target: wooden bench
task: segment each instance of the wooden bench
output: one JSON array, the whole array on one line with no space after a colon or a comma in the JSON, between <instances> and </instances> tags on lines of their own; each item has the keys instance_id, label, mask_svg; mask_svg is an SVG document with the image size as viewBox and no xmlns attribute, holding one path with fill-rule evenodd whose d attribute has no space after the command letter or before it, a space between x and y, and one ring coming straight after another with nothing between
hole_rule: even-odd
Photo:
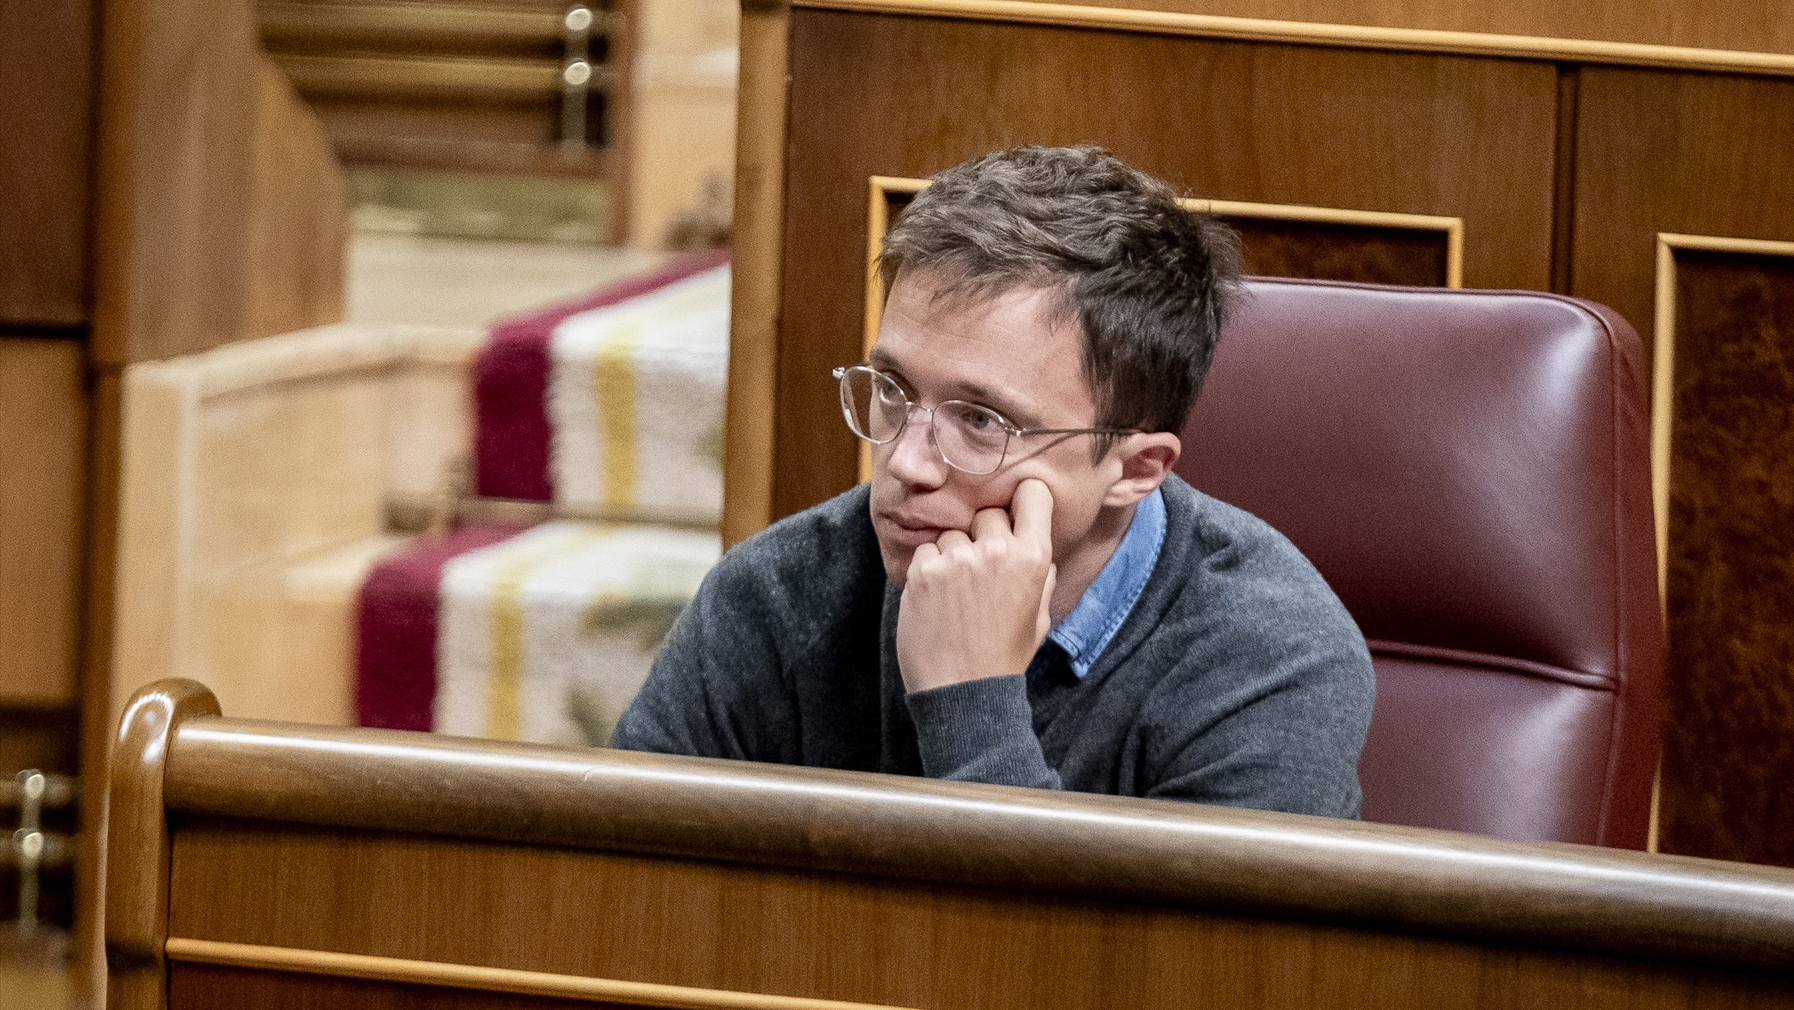
<instances>
[{"instance_id":1,"label":"wooden bench","mask_svg":"<svg viewBox=\"0 0 1794 1010\"><path fill-rule=\"evenodd\" d=\"M606 751L533 747L387 731L325 728L221 718L213 695L194 681L166 680L140 690L122 718L112 767L107 942L113 1010L239 1006L544 1007L576 1002L615 1007L759 1008L888 1007L1692 1007L1794 1006L1794 871L1567 845L1527 846L1456 834L1203 806Z\"/></svg>"}]
</instances>

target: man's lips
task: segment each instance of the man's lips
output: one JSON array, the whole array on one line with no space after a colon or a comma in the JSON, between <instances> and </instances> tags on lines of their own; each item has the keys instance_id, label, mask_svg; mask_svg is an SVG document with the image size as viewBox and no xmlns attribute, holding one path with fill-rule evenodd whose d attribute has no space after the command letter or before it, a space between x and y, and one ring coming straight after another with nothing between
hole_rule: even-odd
<instances>
[{"instance_id":1,"label":"man's lips","mask_svg":"<svg viewBox=\"0 0 1794 1010\"><path fill-rule=\"evenodd\" d=\"M907 547L914 548L926 543L933 543L950 527L932 524L921 518L886 513L880 517L884 520L888 539Z\"/></svg>"}]
</instances>

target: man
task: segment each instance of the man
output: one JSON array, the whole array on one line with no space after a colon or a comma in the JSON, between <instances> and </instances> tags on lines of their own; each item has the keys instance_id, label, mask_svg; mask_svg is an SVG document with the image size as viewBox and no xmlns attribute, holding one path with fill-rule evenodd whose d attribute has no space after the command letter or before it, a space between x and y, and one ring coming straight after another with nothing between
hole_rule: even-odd
<instances>
[{"instance_id":1,"label":"man","mask_svg":"<svg viewBox=\"0 0 1794 1010\"><path fill-rule=\"evenodd\" d=\"M1370 714L1374 682L1364 641L1337 598L1289 542L1256 518L1202 495L1170 473L1181 447L1178 434L1205 375L1238 268L1235 240L1221 225L1178 208L1172 190L1094 147L999 151L938 174L887 235L881 264L890 289L879 335L865 365L837 369L848 427L872 445L872 482L779 523L728 552L676 625L643 690L617 725L616 747L1185 800L1350 817L1359 811L1356 766Z\"/></svg>"}]
</instances>

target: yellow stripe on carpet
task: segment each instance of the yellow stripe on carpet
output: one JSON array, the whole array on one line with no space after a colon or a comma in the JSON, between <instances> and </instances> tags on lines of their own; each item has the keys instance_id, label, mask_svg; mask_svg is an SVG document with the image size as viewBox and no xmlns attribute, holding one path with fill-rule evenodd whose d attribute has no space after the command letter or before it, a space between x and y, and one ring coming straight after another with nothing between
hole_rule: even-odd
<instances>
[{"instance_id":1,"label":"yellow stripe on carpet","mask_svg":"<svg viewBox=\"0 0 1794 1010\"><path fill-rule=\"evenodd\" d=\"M635 507L638 470L634 359L635 325L625 324L617 327L598 350L595 359L595 392L599 410L604 462L604 506L615 513L622 513Z\"/></svg>"},{"instance_id":2,"label":"yellow stripe on carpet","mask_svg":"<svg viewBox=\"0 0 1794 1010\"><path fill-rule=\"evenodd\" d=\"M521 590L538 566L580 551L612 534L617 527L607 523L583 530L573 537L558 536L542 541L530 542L520 556L503 562L494 580L491 610L491 670L487 700L486 736L493 739L518 740L522 737L522 706L524 671L524 617Z\"/></svg>"}]
</instances>

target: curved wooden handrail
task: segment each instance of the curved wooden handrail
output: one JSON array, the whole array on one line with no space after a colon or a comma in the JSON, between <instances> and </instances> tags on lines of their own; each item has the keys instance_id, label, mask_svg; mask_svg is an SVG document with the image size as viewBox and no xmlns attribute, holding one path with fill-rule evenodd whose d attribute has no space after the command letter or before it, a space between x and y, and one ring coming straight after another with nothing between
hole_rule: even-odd
<instances>
[{"instance_id":1,"label":"curved wooden handrail","mask_svg":"<svg viewBox=\"0 0 1794 1010\"><path fill-rule=\"evenodd\" d=\"M191 718L176 728L164 785L168 809L182 813L670 855L1043 893L1092 896L1699 963L1794 970L1794 870L1569 845L1526 845L1452 833L1128 798L1068 794L735 762L500 743L380 730L324 728L221 718Z\"/></svg>"},{"instance_id":2,"label":"curved wooden handrail","mask_svg":"<svg viewBox=\"0 0 1794 1010\"><path fill-rule=\"evenodd\" d=\"M108 967L108 1005L115 1007L158 1006L167 986L163 946L167 938L169 840L165 811L165 775L169 752L178 725L193 716L216 716L220 709L213 693L191 680L170 679L150 684L137 691L125 708L113 744L109 773L108 836L117 842L105 848L105 950Z\"/></svg>"}]
</instances>

